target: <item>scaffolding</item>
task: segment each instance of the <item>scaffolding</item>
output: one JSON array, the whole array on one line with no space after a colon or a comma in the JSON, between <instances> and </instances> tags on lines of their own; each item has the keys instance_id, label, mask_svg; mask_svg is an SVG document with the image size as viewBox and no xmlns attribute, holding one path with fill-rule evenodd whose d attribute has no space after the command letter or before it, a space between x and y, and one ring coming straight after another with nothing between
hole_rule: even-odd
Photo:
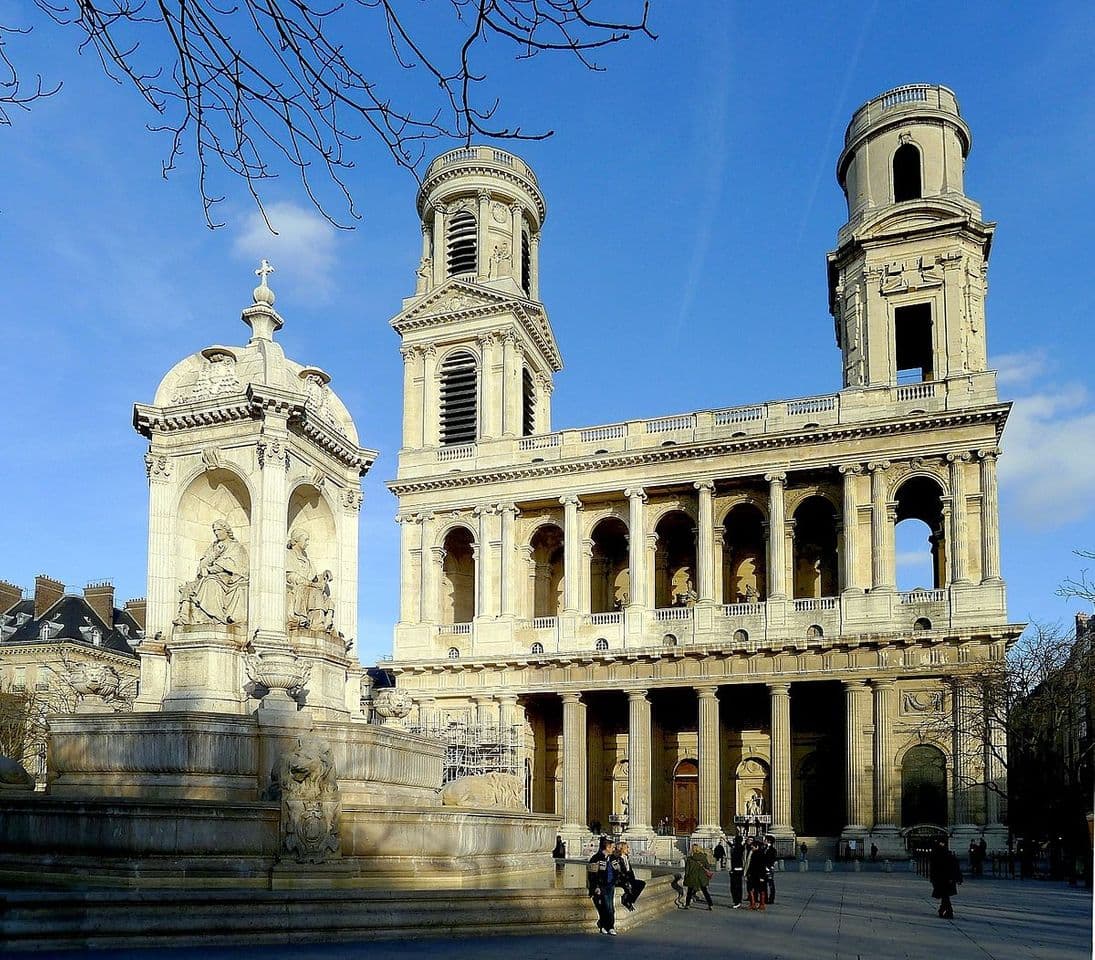
<instances>
[{"instance_id":1,"label":"scaffolding","mask_svg":"<svg viewBox=\"0 0 1095 960\"><path fill-rule=\"evenodd\" d=\"M525 779L523 741L523 728L518 725L511 726L470 724L458 721L445 721L408 727L410 732L442 743L445 747L442 782L447 783L460 777L496 772L511 774Z\"/></svg>"}]
</instances>

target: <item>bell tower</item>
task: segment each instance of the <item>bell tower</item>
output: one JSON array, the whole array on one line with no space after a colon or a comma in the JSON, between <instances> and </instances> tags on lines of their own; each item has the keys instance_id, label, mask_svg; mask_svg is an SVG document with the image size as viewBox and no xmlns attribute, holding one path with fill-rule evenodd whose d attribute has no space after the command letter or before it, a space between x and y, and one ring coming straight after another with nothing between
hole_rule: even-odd
<instances>
[{"instance_id":1,"label":"bell tower","mask_svg":"<svg viewBox=\"0 0 1095 960\"><path fill-rule=\"evenodd\" d=\"M985 304L987 266L995 224L983 221L979 205L964 194L964 167L972 137L953 92L941 85L915 84L894 88L858 108L848 126L836 173L848 204L848 220L839 231L836 250L828 254L829 303L842 356L844 388L880 387L963 379L962 390L947 388L947 394L977 402L995 400L995 379L986 369Z\"/></svg>"},{"instance_id":2,"label":"bell tower","mask_svg":"<svg viewBox=\"0 0 1095 960\"><path fill-rule=\"evenodd\" d=\"M433 462L474 451L480 443L551 431L550 404L553 376L563 366L555 338L539 295L539 243L547 208L533 172L519 157L491 147L477 146L455 149L435 159L428 169L416 202L422 230L422 249L415 290L391 324L400 336L405 366L401 470L418 451L438 451L426 457Z\"/></svg>"}]
</instances>

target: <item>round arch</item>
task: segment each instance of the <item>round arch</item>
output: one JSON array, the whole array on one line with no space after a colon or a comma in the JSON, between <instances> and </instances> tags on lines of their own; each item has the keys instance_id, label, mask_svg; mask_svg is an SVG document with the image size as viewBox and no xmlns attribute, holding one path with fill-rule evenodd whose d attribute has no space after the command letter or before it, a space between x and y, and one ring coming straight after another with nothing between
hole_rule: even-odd
<instances>
[{"instance_id":1,"label":"round arch","mask_svg":"<svg viewBox=\"0 0 1095 960\"><path fill-rule=\"evenodd\" d=\"M627 525L620 517L607 516L599 519L590 530L591 552L589 563L591 614L621 611L630 601L631 590L629 560L629 538Z\"/></svg>"},{"instance_id":2,"label":"round arch","mask_svg":"<svg viewBox=\"0 0 1095 960\"><path fill-rule=\"evenodd\" d=\"M919 472L903 478L893 490L894 526L893 540L900 552L920 558L911 564L897 570L898 586L905 590L926 587L941 589L947 585L948 545L946 531L944 503L946 488L936 475L930 473Z\"/></svg>"},{"instance_id":3,"label":"round arch","mask_svg":"<svg viewBox=\"0 0 1095 960\"><path fill-rule=\"evenodd\" d=\"M441 622L446 624L469 623L476 614L477 575L475 555L475 540L470 530L465 525L456 525L449 529L442 541L444 555L440 580L441 601L438 607L441 614Z\"/></svg>"},{"instance_id":4,"label":"round arch","mask_svg":"<svg viewBox=\"0 0 1095 960\"><path fill-rule=\"evenodd\" d=\"M698 783L699 767L696 758L682 758L675 764L672 777L672 824L675 835L691 835L695 830L698 820Z\"/></svg>"},{"instance_id":5,"label":"round arch","mask_svg":"<svg viewBox=\"0 0 1095 960\"><path fill-rule=\"evenodd\" d=\"M905 750L900 759L901 783L901 825L906 826L917 824L932 824L945 827L948 821L947 812L948 800L947 783L948 767L946 753L936 745L918 743Z\"/></svg>"},{"instance_id":6,"label":"round arch","mask_svg":"<svg viewBox=\"0 0 1095 960\"><path fill-rule=\"evenodd\" d=\"M829 497L820 493L814 493L802 499L793 510L794 527L793 546L793 593L795 598L818 598L835 596L838 592L837 543L838 510Z\"/></svg>"},{"instance_id":7,"label":"round arch","mask_svg":"<svg viewBox=\"0 0 1095 960\"><path fill-rule=\"evenodd\" d=\"M767 593L767 545L765 533L765 513L752 500L740 500L726 512L719 526L723 536L722 565L722 598L725 603L750 603L765 600Z\"/></svg>"},{"instance_id":8,"label":"round arch","mask_svg":"<svg viewBox=\"0 0 1095 960\"><path fill-rule=\"evenodd\" d=\"M761 498L752 494L739 494L727 498L723 498L718 501L718 506L714 513L716 528L724 525L727 515L734 510L744 505L751 506L759 512L764 522L768 522L769 515L767 503Z\"/></svg>"}]
</instances>

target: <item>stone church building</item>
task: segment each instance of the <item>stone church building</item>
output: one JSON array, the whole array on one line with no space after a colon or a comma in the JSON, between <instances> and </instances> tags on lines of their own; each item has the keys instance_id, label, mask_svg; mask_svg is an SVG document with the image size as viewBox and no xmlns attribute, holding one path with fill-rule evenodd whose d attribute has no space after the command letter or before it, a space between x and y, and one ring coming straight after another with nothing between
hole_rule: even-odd
<instances>
[{"instance_id":1,"label":"stone church building","mask_svg":"<svg viewBox=\"0 0 1095 960\"><path fill-rule=\"evenodd\" d=\"M971 136L952 91L936 85L909 85L864 103L851 119L835 171L849 211L827 258L829 301L843 377L836 393L553 431L551 420L553 377L564 361L539 292L539 250L547 206L533 170L511 153L482 145L452 150L431 163L418 196L422 250L415 291L392 321L405 363L402 448L392 489L401 503L401 608L390 669L415 700L420 729L466 724L523 731L522 764L533 809L561 814L565 837L582 841L594 823L620 825L641 847L660 831L711 839L751 813L783 842L853 840L897 852L910 826L943 825L961 842L976 834L1000 844L1002 770L986 744L969 744L970 708L947 681L973 665L1001 658L1022 627L1008 622L999 558L997 460L1007 413L986 360L985 279L994 230L962 185ZM895 527L919 520L930 537L935 581L909 593L896 589Z\"/></svg>"}]
</instances>

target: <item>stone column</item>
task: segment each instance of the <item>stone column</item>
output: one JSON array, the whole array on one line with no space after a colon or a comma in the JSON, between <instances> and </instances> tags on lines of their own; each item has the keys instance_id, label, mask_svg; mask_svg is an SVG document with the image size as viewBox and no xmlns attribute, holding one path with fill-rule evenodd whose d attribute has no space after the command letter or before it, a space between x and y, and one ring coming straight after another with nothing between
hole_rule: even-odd
<instances>
[{"instance_id":1,"label":"stone column","mask_svg":"<svg viewBox=\"0 0 1095 960\"><path fill-rule=\"evenodd\" d=\"M489 191L485 189L480 189L477 195L478 203L477 226L477 276L481 281L489 277L492 254L489 243L490 197Z\"/></svg>"},{"instance_id":2,"label":"stone column","mask_svg":"<svg viewBox=\"0 0 1095 960\"><path fill-rule=\"evenodd\" d=\"M581 501L576 495L561 496L559 502L564 506L564 612L571 613L577 612L579 603L580 563L580 537L578 513L581 507Z\"/></svg>"},{"instance_id":3,"label":"stone column","mask_svg":"<svg viewBox=\"0 0 1095 960\"><path fill-rule=\"evenodd\" d=\"M871 521L872 545L872 590L876 592L891 591L895 588L895 565L892 554L892 534L889 523L887 495L886 472L889 466L889 461L877 461L868 463L871 480L872 510Z\"/></svg>"},{"instance_id":4,"label":"stone column","mask_svg":"<svg viewBox=\"0 0 1095 960\"><path fill-rule=\"evenodd\" d=\"M540 235L538 231L530 236L530 275L531 296L533 300L540 300L539 283L539 257Z\"/></svg>"},{"instance_id":5,"label":"stone column","mask_svg":"<svg viewBox=\"0 0 1095 960\"><path fill-rule=\"evenodd\" d=\"M1000 453L999 449L994 447L979 450L981 491L981 568L982 582L995 582L1000 580L999 516L997 474L997 459Z\"/></svg>"},{"instance_id":6,"label":"stone column","mask_svg":"<svg viewBox=\"0 0 1095 960\"><path fill-rule=\"evenodd\" d=\"M502 436L508 438L519 437L522 433L522 422L523 402L521 357L517 344L517 333L511 330L505 333L503 340L503 415Z\"/></svg>"},{"instance_id":7,"label":"stone column","mask_svg":"<svg viewBox=\"0 0 1095 960\"><path fill-rule=\"evenodd\" d=\"M433 265L433 278L435 287L444 282L447 276L447 250L445 242L445 208L443 204L435 204L433 222L433 248L434 252Z\"/></svg>"},{"instance_id":8,"label":"stone column","mask_svg":"<svg viewBox=\"0 0 1095 960\"><path fill-rule=\"evenodd\" d=\"M424 563L423 590L423 621L430 623L439 623L443 620L440 599L440 584L446 552L442 546L434 545L423 549ZM424 523L423 543L432 540L432 532L427 536L426 527Z\"/></svg>"},{"instance_id":9,"label":"stone column","mask_svg":"<svg viewBox=\"0 0 1095 960\"><path fill-rule=\"evenodd\" d=\"M892 719L894 712L894 700L895 686L892 680L872 680L874 732L873 746L874 788L874 822L876 832L879 828L896 830L895 808L893 793L893 759L891 737Z\"/></svg>"},{"instance_id":10,"label":"stone column","mask_svg":"<svg viewBox=\"0 0 1095 960\"><path fill-rule=\"evenodd\" d=\"M787 598L786 573L785 515L784 497L786 472L775 472L764 475L769 485L768 556L767 566L768 588L768 600L782 600Z\"/></svg>"},{"instance_id":11,"label":"stone column","mask_svg":"<svg viewBox=\"0 0 1095 960\"><path fill-rule=\"evenodd\" d=\"M717 687L712 684L696 687L698 703L699 822L696 833L713 837L721 833L720 820L720 759L719 702L717 696Z\"/></svg>"},{"instance_id":12,"label":"stone column","mask_svg":"<svg viewBox=\"0 0 1095 960\"><path fill-rule=\"evenodd\" d=\"M573 833L587 831L587 740L586 707L579 693L568 692L561 694L563 705L563 830Z\"/></svg>"},{"instance_id":13,"label":"stone column","mask_svg":"<svg viewBox=\"0 0 1095 960\"><path fill-rule=\"evenodd\" d=\"M789 682L779 681L768 684L771 713L771 791L772 833L777 836L787 836L793 833L791 826L791 743Z\"/></svg>"},{"instance_id":14,"label":"stone column","mask_svg":"<svg viewBox=\"0 0 1095 960\"><path fill-rule=\"evenodd\" d=\"M1007 736L1005 728L998 718L988 715L985 719L987 730L984 761L986 790L985 805L987 826L1000 825L1002 818L1003 798L1007 791L1007 780L1005 763L1007 755Z\"/></svg>"},{"instance_id":15,"label":"stone column","mask_svg":"<svg viewBox=\"0 0 1095 960\"><path fill-rule=\"evenodd\" d=\"M419 532L420 517L414 514L401 514L397 518L400 529L400 622L409 624L418 622L421 590L414 589L418 586L416 578L412 575L415 555L420 553L421 538Z\"/></svg>"},{"instance_id":16,"label":"stone column","mask_svg":"<svg viewBox=\"0 0 1095 960\"><path fill-rule=\"evenodd\" d=\"M523 212L521 204L515 201L508 206L511 218L511 233L512 237L511 248L511 275L517 282L520 287L521 280L521 269Z\"/></svg>"},{"instance_id":17,"label":"stone column","mask_svg":"<svg viewBox=\"0 0 1095 960\"><path fill-rule=\"evenodd\" d=\"M856 492L858 478L862 472L862 464L841 464L838 469L843 477L843 501L842 505L843 537L843 590L862 594L862 588L858 581L857 569L858 561L858 506Z\"/></svg>"},{"instance_id":18,"label":"stone column","mask_svg":"<svg viewBox=\"0 0 1095 960\"><path fill-rule=\"evenodd\" d=\"M552 379L548 376L540 375L536 377L537 389L537 398L535 415L536 423L536 432L546 434L551 432L551 397L554 387Z\"/></svg>"},{"instance_id":19,"label":"stone column","mask_svg":"<svg viewBox=\"0 0 1095 960\"><path fill-rule=\"evenodd\" d=\"M474 512L478 520L478 532L473 551L477 558L475 573L477 601L476 617L493 617L497 615L497 607L494 591L493 577L495 568L492 529L492 519L498 509L493 505L484 505L476 508Z\"/></svg>"},{"instance_id":20,"label":"stone column","mask_svg":"<svg viewBox=\"0 0 1095 960\"><path fill-rule=\"evenodd\" d=\"M422 348L423 366L423 404L421 428L422 432L422 444L426 447L435 447L439 444L440 406L436 359L437 351L433 344Z\"/></svg>"},{"instance_id":21,"label":"stone column","mask_svg":"<svg viewBox=\"0 0 1095 960\"><path fill-rule=\"evenodd\" d=\"M479 337L478 342L480 346L482 358L479 397L479 437L484 440L495 439L502 435L502 410L504 399L504 391L499 369L501 365L499 354L501 346L501 338L498 333L492 332Z\"/></svg>"},{"instance_id":22,"label":"stone column","mask_svg":"<svg viewBox=\"0 0 1095 960\"><path fill-rule=\"evenodd\" d=\"M249 592L249 631L258 643L273 641L279 645L287 643L286 545L288 537L287 522L287 475L290 462L286 439L288 431L287 416L267 411L263 434L266 447L263 466L258 479L260 500L257 524L252 523L250 587Z\"/></svg>"},{"instance_id":23,"label":"stone column","mask_svg":"<svg viewBox=\"0 0 1095 960\"><path fill-rule=\"evenodd\" d=\"M972 710L971 695L961 682L952 684L953 718L952 766L953 825L969 827L972 822L972 813L970 801L970 785L973 771L971 769L972 752L970 731L972 724L971 714Z\"/></svg>"},{"instance_id":24,"label":"stone column","mask_svg":"<svg viewBox=\"0 0 1095 960\"><path fill-rule=\"evenodd\" d=\"M504 730L508 731L519 723L518 714L518 697L514 694L503 694L498 698L500 703L499 712L499 720L500 724Z\"/></svg>"},{"instance_id":25,"label":"stone column","mask_svg":"<svg viewBox=\"0 0 1095 960\"><path fill-rule=\"evenodd\" d=\"M950 466L950 478L952 503L951 516L951 542L947 545L950 558L953 581L959 583L969 582L968 559L968 535L964 467L971 459L969 453L950 453L946 458Z\"/></svg>"},{"instance_id":26,"label":"stone column","mask_svg":"<svg viewBox=\"0 0 1095 960\"><path fill-rule=\"evenodd\" d=\"M478 725L482 728L496 728L499 724L499 713L498 706L492 697L488 696L482 696L475 699L476 707L476 717Z\"/></svg>"},{"instance_id":27,"label":"stone column","mask_svg":"<svg viewBox=\"0 0 1095 960\"><path fill-rule=\"evenodd\" d=\"M422 447L423 410L422 351L413 345L400 348L404 363L402 446L405 450Z\"/></svg>"},{"instance_id":28,"label":"stone column","mask_svg":"<svg viewBox=\"0 0 1095 960\"><path fill-rule=\"evenodd\" d=\"M862 680L845 680L843 684L845 704L845 783L846 819L845 834L866 832L866 822L863 783L866 764L865 760L863 738L864 713L863 696L866 690L866 682Z\"/></svg>"},{"instance_id":29,"label":"stone column","mask_svg":"<svg viewBox=\"0 0 1095 960\"><path fill-rule=\"evenodd\" d=\"M519 589L515 570L516 556L515 531L515 520L519 513L514 503L499 504L501 516L501 533L500 612L503 617L513 617L516 613L516 596Z\"/></svg>"},{"instance_id":30,"label":"stone column","mask_svg":"<svg viewBox=\"0 0 1095 960\"><path fill-rule=\"evenodd\" d=\"M651 779L652 736L651 705L647 690L632 690L628 692L629 707L628 762L628 836L651 837L654 833L652 826Z\"/></svg>"},{"instance_id":31,"label":"stone column","mask_svg":"<svg viewBox=\"0 0 1095 960\"><path fill-rule=\"evenodd\" d=\"M714 569L713 557L714 553L714 544L713 498L714 484L712 480L694 482L694 486L698 493L697 581L696 586L699 602L712 602L714 597L713 579Z\"/></svg>"},{"instance_id":32,"label":"stone column","mask_svg":"<svg viewBox=\"0 0 1095 960\"><path fill-rule=\"evenodd\" d=\"M579 587L579 610L583 613L590 613L592 606L591 601L592 573L592 560L594 541L590 538L584 538L581 542L581 553Z\"/></svg>"},{"instance_id":33,"label":"stone column","mask_svg":"<svg viewBox=\"0 0 1095 960\"><path fill-rule=\"evenodd\" d=\"M732 602L725 597L725 582L724 569L725 565L726 533L725 527L720 526L714 531L713 542L713 566L714 598L715 604L724 604Z\"/></svg>"},{"instance_id":34,"label":"stone column","mask_svg":"<svg viewBox=\"0 0 1095 960\"><path fill-rule=\"evenodd\" d=\"M642 608L649 606L650 602L647 592L646 557L646 539L644 533L644 505L647 499L645 492L640 486L623 491L629 500L629 588L630 592L629 607Z\"/></svg>"}]
</instances>

